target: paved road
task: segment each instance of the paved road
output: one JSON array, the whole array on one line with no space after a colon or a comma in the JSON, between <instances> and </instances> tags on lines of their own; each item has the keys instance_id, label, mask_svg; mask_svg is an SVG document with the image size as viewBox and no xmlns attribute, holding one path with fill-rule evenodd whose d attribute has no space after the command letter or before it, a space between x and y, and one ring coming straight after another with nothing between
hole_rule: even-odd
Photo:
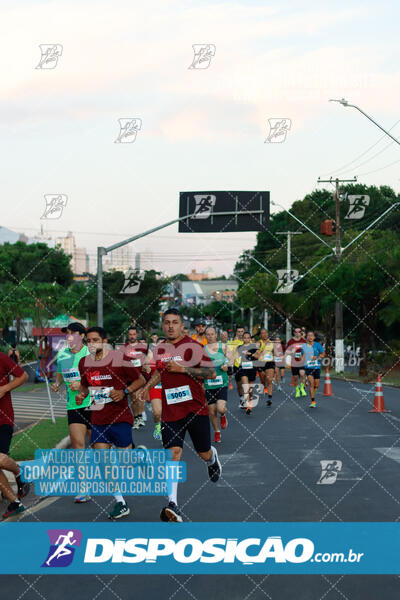
<instances>
[{"instance_id":1,"label":"paved road","mask_svg":"<svg viewBox=\"0 0 400 600\"><path fill-rule=\"evenodd\" d=\"M310 409L308 400L293 398L293 389L286 382L283 392L275 393L273 406L268 408L262 400L249 417L239 410L237 394L231 391L229 399L229 425L218 448L223 467L223 477L216 485L208 481L204 464L194 455L189 442L183 455L188 465L188 481L180 486L178 498L187 520L206 521L395 521L400 518L400 479L398 475L400 458L400 399L398 390L384 387L385 406L393 411L389 414L372 414L368 412L373 402L372 386L334 381L334 398L318 396L318 409ZM80 597L83 586L85 598L105 600L111 598L129 599L139 597L151 600L200 600L224 597L253 600L283 600L295 598L302 600L374 600L379 597L385 600L397 599L400 594L400 578L392 576L186 576L73 576L64 577L2 576L0 582L5 598L31 600L41 597L47 600ZM74 505L70 498L48 499L35 505L38 499L31 497L35 512L23 516L22 521L105 521L113 501L109 498L97 498L84 505ZM157 521L164 499L155 497L128 499L131 510L129 521ZM334 485L316 484L321 475L320 460L341 461L343 466ZM135 442L153 448L156 444L151 436L152 428L149 424L135 435Z\"/></svg>"}]
</instances>

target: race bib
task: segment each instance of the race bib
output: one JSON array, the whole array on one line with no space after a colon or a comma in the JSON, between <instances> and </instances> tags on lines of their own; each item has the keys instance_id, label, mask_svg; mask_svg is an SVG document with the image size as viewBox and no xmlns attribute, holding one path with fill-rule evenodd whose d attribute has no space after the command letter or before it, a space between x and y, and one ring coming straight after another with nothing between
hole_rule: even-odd
<instances>
[{"instance_id":1,"label":"race bib","mask_svg":"<svg viewBox=\"0 0 400 600\"><path fill-rule=\"evenodd\" d=\"M183 402L192 400L193 399L190 387L188 385L175 388L170 388L165 390L166 400L167 404L170 405Z\"/></svg>"},{"instance_id":2,"label":"race bib","mask_svg":"<svg viewBox=\"0 0 400 600\"><path fill-rule=\"evenodd\" d=\"M93 404L100 405L109 403L113 401L110 396L110 392L115 388L111 387L89 387L90 396Z\"/></svg>"},{"instance_id":3,"label":"race bib","mask_svg":"<svg viewBox=\"0 0 400 600\"><path fill-rule=\"evenodd\" d=\"M76 381L80 381L80 373L78 369L76 368L70 368L72 369L67 369L63 371L62 372L64 380L69 383L69 382Z\"/></svg>"},{"instance_id":4,"label":"race bib","mask_svg":"<svg viewBox=\"0 0 400 600\"><path fill-rule=\"evenodd\" d=\"M264 355L264 359L266 362L270 362L273 361L273 357L272 353L265 353Z\"/></svg>"},{"instance_id":5,"label":"race bib","mask_svg":"<svg viewBox=\"0 0 400 600\"><path fill-rule=\"evenodd\" d=\"M253 367L253 362L251 361L242 361L241 365L243 369L252 369Z\"/></svg>"},{"instance_id":6,"label":"race bib","mask_svg":"<svg viewBox=\"0 0 400 600\"><path fill-rule=\"evenodd\" d=\"M134 367L140 367L141 365L141 360L139 359L131 359L131 362Z\"/></svg>"},{"instance_id":7,"label":"race bib","mask_svg":"<svg viewBox=\"0 0 400 600\"><path fill-rule=\"evenodd\" d=\"M209 386L215 386L215 387L224 385L223 384L223 380L222 376L218 376L214 379L207 379L206 382Z\"/></svg>"},{"instance_id":8,"label":"race bib","mask_svg":"<svg viewBox=\"0 0 400 600\"><path fill-rule=\"evenodd\" d=\"M279 364L283 362L283 357L281 356L276 356L275 359L275 363L279 363Z\"/></svg>"},{"instance_id":9,"label":"race bib","mask_svg":"<svg viewBox=\"0 0 400 600\"><path fill-rule=\"evenodd\" d=\"M308 361L307 362L307 367L313 368L317 368L319 367L318 360L310 360Z\"/></svg>"}]
</instances>

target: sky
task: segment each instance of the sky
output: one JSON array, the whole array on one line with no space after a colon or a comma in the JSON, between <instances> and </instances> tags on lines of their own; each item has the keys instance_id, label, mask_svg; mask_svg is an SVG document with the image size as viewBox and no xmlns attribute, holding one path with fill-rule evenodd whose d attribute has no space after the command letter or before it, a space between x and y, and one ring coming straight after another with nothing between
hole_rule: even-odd
<instances>
[{"instance_id":1,"label":"sky","mask_svg":"<svg viewBox=\"0 0 400 600\"><path fill-rule=\"evenodd\" d=\"M396 2L343 1L329 2L304 1L298 2L151 0L145 1L2 1L0 24L0 107L0 130L2 166L0 176L2 216L0 225L32 235L41 226L54 237L73 231L78 245L87 247L94 268L96 247L109 245L178 217L179 192L190 190L269 190L273 201L285 208L317 187L317 177L354 177L364 184L389 185L400 193L400 148L357 111L328 101L344 97L364 110L400 138L399 92L400 82L398 25L400 9ZM256 233L178 234L176 224L133 244L133 252L152 251L155 268L172 273L209 268L217 275L230 275L240 252L255 245ZM59 219L41 220L45 205L44 194L65 194L69 200ZM141 118L141 126L134 143L116 143L120 118ZM207 69L189 69L194 56L192 44L213 44L216 50ZM54 69L36 69L41 57L39 44L60 44L63 50ZM291 127L282 143L265 143L269 130L268 119L290 119Z\"/></svg>"}]
</instances>

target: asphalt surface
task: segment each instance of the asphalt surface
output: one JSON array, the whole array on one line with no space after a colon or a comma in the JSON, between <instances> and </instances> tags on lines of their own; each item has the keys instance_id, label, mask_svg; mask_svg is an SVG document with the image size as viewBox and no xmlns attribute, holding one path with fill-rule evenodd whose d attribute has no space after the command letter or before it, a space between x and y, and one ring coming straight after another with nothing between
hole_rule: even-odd
<instances>
[{"instance_id":1,"label":"asphalt surface","mask_svg":"<svg viewBox=\"0 0 400 600\"><path fill-rule=\"evenodd\" d=\"M316 409L309 408L309 399L296 399L287 380L282 392L275 391L272 406L268 408L262 395L251 416L246 416L238 407L237 392L230 392L228 403L228 429L222 433L222 443L216 445L223 467L223 476L216 485L208 481L205 464L195 455L188 438L183 457L188 467L187 481L178 488L178 500L187 521L397 521L400 517L400 480L398 476L400 457L400 397L398 389L384 387L385 406L392 413L374 414L368 412L374 402L373 386L333 380L334 397L325 397L319 392ZM259 576L215 576L195 574L191 576L56 576L0 576L1 597L13 600L80 598L97 599L119 598L125 600L138 597L149 599L208 600L228 595L230 599L364 600L374 600L379 597L390 600L400 597L400 578L393 576L285 576L281 575ZM75 505L71 498L40 499L31 494L27 502L34 512L28 511L20 516L20 521L106 521L114 499L98 497L83 505ZM125 519L131 521L157 521L165 499L159 497L131 497L127 499L132 513ZM343 462L335 483L330 485L318 484L321 476L321 464L323 460ZM135 442L150 447L158 447L152 436L151 416L146 427L134 433Z\"/></svg>"}]
</instances>

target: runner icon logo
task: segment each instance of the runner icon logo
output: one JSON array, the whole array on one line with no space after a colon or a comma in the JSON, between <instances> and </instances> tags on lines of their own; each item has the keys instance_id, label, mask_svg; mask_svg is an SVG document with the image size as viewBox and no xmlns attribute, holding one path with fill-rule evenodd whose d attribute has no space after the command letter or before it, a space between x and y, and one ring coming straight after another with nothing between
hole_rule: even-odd
<instances>
[{"instance_id":1,"label":"runner icon logo","mask_svg":"<svg viewBox=\"0 0 400 600\"><path fill-rule=\"evenodd\" d=\"M216 48L215 44L194 44L192 46L194 53L193 61L189 67L189 69L207 69L211 63L211 59L215 56Z\"/></svg>"},{"instance_id":2,"label":"runner icon logo","mask_svg":"<svg viewBox=\"0 0 400 600\"><path fill-rule=\"evenodd\" d=\"M338 460L320 460L321 468L321 475L316 484L332 484L336 482L338 474L342 468L342 462Z\"/></svg>"},{"instance_id":3,"label":"runner icon logo","mask_svg":"<svg viewBox=\"0 0 400 600\"><path fill-rule=\"evenodd\" d=\"M268 135L264 143L281 143L285 141L288 132L291 128L291 119L285 118L272 118L268 120L270 130Z\"/></svg>"},{"instance_id":4,"label":"runner icon logo","mask_svg":"<svg viewBox=\"0 0 400 600\"><path fill-rule=\"evenodd\" d=\"M63 46L59 44L40 44L39 46L41 53L41 57L39 63L36 67L36 69L53 69L57 66L59 57L62 55L63 50Z\"/></svg>"},{"instance_id":5,"label":"runner icon logo","mask_svg":"<svg viewBox=\"0 0 400 600\"><path fill-rule=\"evenodd\" d=\"M137 132L142 129L142 120L139 118L122 118L118 119L120 130L117 138L114 143L132 143L136 140Z\"/></svg>"},{"instance_id":6,"label":"runner icon logo","mask_svg":"<svg viewBox=\"0 0 400 600\"><path fill-rule=\"evenodd\" d=\"M345 219L360 219L364 217L365 213L366 207L368 207L370 202L370 197L367 195L347 195L347 199L349 203L348 213L346 214Z\"/></svg>"},{"instance_id":7,"label":"runner icon logo","mask_svg":"<svg viewBox=\"0 0 400 600\"><path fill-rule=\"evenodd\" d=\"M67 195L63 194L46 194L44 195L46 206L43 214L40 219L59 219L62 215L63 210L67 204Z\"/></svg>"},{"instance_id":8,"label":"runner icon logo","mask_svg":"<svg viewBox=\"0 0 400 600\"><path fill-rule=\"evenodd\" d=\"M195 211L191 218L194 219L205 219L209 217L216 202L216 195L194 195L195 203L196 201L196 206Z\"/></svg>"},{"instance_id":9,"label":"runner icon logo","mask_svg":"<svg viewBox=\"0 0 400 600\"><path fill-rule=\"evenodd\" d=\"M68 567L72 562L76 547L80 546L82 538L82 534L80 530L52 529L47 531L50 542L50 546L48 554L45 561L41 566L44 567Z\"/></svg>"}]
</instances>

